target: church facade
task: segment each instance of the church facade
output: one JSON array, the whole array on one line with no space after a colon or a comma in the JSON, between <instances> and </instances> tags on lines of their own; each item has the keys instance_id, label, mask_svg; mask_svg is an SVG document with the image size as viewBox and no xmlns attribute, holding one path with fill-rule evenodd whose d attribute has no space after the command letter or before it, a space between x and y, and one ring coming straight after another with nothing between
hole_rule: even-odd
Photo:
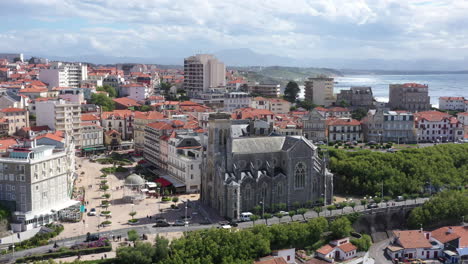
<instances>
[{"instance_id":1,"label":"church facade","mask_svg":"<svg viewBox=\"0 0 468 264\"><path fill-rule=\"evenodd\" d=\"M249 131L259 131L252 127L254 123L246 124L233 123L227 114L211 114L209 120L207 149L204 157L201 196L202 202L215 209L223 216L236 220L242 212L251 211L254 207L263 203L266 208L271 208L275 204L284 203L290 209L294 203L304 204L318 202L322 199L327 203L331 203L333 194L333 175L326 168L325 162L319 158L316 146L302 136L278 136L269 134L268 130L262 130L263 134L249 133Z\"/></svg>"}]
</instances>

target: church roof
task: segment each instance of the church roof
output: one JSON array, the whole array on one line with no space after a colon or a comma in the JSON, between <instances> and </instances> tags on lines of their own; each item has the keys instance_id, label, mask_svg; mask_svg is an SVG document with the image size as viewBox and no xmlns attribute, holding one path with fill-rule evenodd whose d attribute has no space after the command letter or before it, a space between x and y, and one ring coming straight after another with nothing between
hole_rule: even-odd
<instances>
[{"instance_id":1,"label":"church roof","mask_svg":"<svg viewBox=\"0 0 468 264\"><path fill-rule=\"evenodd\" d=\"M313 149L315 149L314 145L310 143L302 137L298 136L272 136L268 137L261 137L241 138L233 139L232 146L232 153L247 153L251 154L260 153L265 153L278 152L283 150L286 151L295 145L298 141L304 141L307 145Z\"/></svg>"}]
</instances>

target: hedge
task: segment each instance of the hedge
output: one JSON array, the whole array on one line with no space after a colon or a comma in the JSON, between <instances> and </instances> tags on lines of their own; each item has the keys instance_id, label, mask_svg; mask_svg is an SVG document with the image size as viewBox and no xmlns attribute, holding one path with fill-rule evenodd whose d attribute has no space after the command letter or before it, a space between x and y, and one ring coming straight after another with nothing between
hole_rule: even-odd
<instances>
[{"instance_id":1,"label":"hedge","mask_svg":"<svg viewBox=\"0 0 468 264\"><path fill-rule=\"evenodd\" d=\"M106 246L97 248L89 248L77 250L67 250L44 254L38 255L34 255L22 258L17 259L15 263L24 263L32 261L37 261L50 259L68 257L80 255L84 255L108 252L112 250L112 246L110 245Z\"/></svg>"}]
</instances>

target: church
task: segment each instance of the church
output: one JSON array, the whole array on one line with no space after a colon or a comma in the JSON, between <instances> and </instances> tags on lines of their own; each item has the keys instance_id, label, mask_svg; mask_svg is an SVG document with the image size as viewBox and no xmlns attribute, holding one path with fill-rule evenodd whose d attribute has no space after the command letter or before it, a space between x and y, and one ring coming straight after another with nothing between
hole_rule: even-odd
<instances>
[{"instance_id":1,"label":"church","mask_svg":"<svg viewBox=\"0 0 468 264\"><path fill-rule=\"evenodd\" d=\"M251 211L255 206L264 204L265 208L272 208L273 204L285 203L289 209L295 204L317 203L322 199L328 204L332 202L333 190L333 174L327 170L326 163L318 155L318 148L303 136L280 136L272 134L272 126L262 120L230 120L230 114L216 113L209 116L208 127L208 141L203 163L204 173L202 177L201 194L201 202L217 210L221 216L233 219L237 219L242 212Z\"/></svg>"}]
</instances>

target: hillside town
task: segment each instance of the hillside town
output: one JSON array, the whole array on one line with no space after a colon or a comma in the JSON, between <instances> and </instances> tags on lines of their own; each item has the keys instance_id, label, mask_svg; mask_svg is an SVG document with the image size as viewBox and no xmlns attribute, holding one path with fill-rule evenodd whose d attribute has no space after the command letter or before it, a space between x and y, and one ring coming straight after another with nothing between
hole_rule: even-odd
<instances>
[{"instance_id":1,"label":"hillside town","mask_svg":"<svg viewBox=\"0 0 468 264\"><path fill-rule=\"evenodd\" d=\"M435 182L425 182L419 197L408 197L386 190L388 183L377 186L380 194L370 193L364 197L336 191L343 183L330 167L333 151L339 150L348 153L364 150L391 155L395 153L447 145L468 144L468 97L438 97L438 106L431 105L429 85L417 83L391 83L388 88L389 102L376 101L371 86L356 86L336 91L334 76L313 75L304 82L304 98L299 98L300 85L292 80L284 87L277 83L253 82L212 55L198 54L185 58L180 69L147 64L98 65L82 62L51 61L43 58L1 53L0 61L0 205L10 211L9 223L0 230L1 264L22 258L23 263L40 259L26 259L35 253L53 253L56 245L68 247L67 241L102 241L96 235L108 238L112 251L89 251L98 259L115 258L122 234L125 240L136 242L128 232L133 226L143 240L157 240L164 232L169 240L179 238L186 232L211 227L233 230L273 224L315 221L318 227L322 216L337 221L347 214L375 215L379 213L394 214L420 206L433 195L447 188ZM406 231L395 228L384 235L387 244L379 244L373 235L374 245L383 246L377 254L362 244L369 237L356 230L337 231L331 226L320 230L330 235L316 249L291 247L292 242L269 247L268 253L255 259L256 263L268 264L277 263L464 263L468 258L468 219L458 219L458 224L448 223L431 230L422 227ZM22 242L54 229L58 223L64 229L41 245L46 252L34 252ZM78 257L67 256L71 262ZM61 261L60 255L51 258Z\"/></svg>"}]
</instances>

